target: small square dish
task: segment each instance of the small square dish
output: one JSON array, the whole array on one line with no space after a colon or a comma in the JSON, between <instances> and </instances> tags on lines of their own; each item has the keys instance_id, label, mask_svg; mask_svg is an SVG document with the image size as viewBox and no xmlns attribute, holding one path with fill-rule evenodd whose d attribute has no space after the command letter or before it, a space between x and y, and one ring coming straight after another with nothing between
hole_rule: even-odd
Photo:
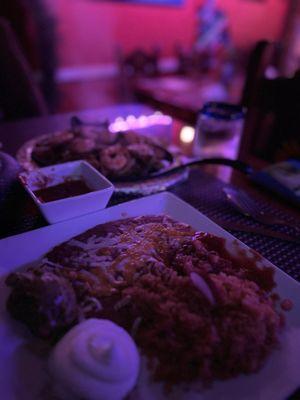
<instances>
[{"instance_id":1,"label":"small square dish","mask_svg":"<svg viewBox=\"0 0 300 400\"><path fill-rule=\"evenodd\" d=\"M24 172L19 175L19 179L42 213L49 223L54 223L98 211L105 208L114 190L113 184L86 161L79 160L42 168L28 172Z\"/></svg>"}]
</instances>

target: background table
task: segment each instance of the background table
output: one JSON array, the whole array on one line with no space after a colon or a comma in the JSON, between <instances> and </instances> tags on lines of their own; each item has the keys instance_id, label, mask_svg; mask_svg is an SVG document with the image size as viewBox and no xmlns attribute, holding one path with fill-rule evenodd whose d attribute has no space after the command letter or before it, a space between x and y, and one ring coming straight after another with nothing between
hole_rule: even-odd
<instances>
[{"instance_id":1,"label":"background table","mask_svg":"<svg viewBox=\"0 0 300 400\"><path fill-rule=\"evenodd\" d=\"M235 76L229 84L223 84L218 77L206 75L202 77L197 77L179 76L174 75L172 76L145 78L141 78L136 80L133 85L133 90L136 96L139 100L147 103L153 106L158 107L164 112L168 113L174 117L185 121L192 124L196 122L197 114L206 101L223 101L227 102L238 103L240 99L243 83L243 77L239 75Z\"/></svg>"}]
</instances>

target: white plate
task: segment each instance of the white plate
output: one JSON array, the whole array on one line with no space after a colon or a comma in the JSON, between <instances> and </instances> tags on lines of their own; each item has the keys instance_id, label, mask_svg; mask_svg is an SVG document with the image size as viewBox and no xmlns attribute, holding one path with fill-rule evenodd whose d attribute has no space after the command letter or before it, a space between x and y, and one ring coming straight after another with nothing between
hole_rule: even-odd
<instances>
[{"instance_id":1,"label":"white plate","mask_svg":"<svg viewBox=\"0 0 300 400\"><path fill-rule=\"evenodd\" d=\"M54 246L100 223L127 217L164 213L178 220L189 224L196 229L208 232L226 238L228 247L234 252L237 248L243 248L251 255L249 248L240 242L191 206L169 193L162 193L118 205L98 212L12 237L0 240L0 387L1 399L10 400L27 400L46 399L45 395L38 397L35 393L40 390L39 384L44 377L38 360L26 353L24 345L25 341L24 330L20 329L20 325L12 322L5 310L5 301L8 291L4 284L4 279L7 274L25 264L35 261ZM294 303L294 309L287 314L287 327L285 333L282 337L282 346L280 350L274 351L267 361L264 367L259 373L240 377L223 382L217 382L212 387L201 394L193 392L182 393L179 388L166 398L159 385L144 385L143 374L136 391L129 399L156 400L165 398L191 400L230 400L234 399L243 400L283 400L300 385L300 348L299 344L300 334L300 285L285 273L276 268L276 281L278 286L277 290L283 298L288 296ZM271 264L264 260L264 264Z\"/></svg>"}]
</instances>

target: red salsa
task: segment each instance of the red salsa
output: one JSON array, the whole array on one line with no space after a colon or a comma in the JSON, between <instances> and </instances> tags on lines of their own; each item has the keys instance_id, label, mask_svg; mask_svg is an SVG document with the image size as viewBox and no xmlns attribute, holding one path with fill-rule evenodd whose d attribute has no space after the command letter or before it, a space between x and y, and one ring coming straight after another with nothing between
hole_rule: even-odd
<instances>
[{"instance_id":1,"label":"red salsa","mask_svg":"<svg viewBox=\"0 0 300 400\"><path fill-rule=\"evenodd\" d=\"M48 202L62 199L76 196L88 193L92 191L83 180L79 178L71 179L66 180L62 183L52 186L47 187L34 191L35 196L42 202Z\"/></svg>"}]
</instances>

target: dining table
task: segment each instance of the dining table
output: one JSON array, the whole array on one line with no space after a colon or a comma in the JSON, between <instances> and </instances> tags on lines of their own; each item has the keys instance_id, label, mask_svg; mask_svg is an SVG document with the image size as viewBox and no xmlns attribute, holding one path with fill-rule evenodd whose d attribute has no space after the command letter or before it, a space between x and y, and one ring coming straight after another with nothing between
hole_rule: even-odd
<instances>
[{"instance_id":1,"label":"dining table","mask_svg":"<svg viewBox=\"0 0 300 400\"><path fill-rule=\"evenodd\" d=\"M239 102L243 86L244 78L241 73L237 73L229 81L223 80L220 77L213 74L193 75L172 75L148 77L142 77L135 80L133 84L133 91L136 97L141 101L148 103L153 106L158 107L165 112L188 123L195 123L199 111L206 102L213 101L219 101L235 103Z\"/></svg>"},{"instance_id":2,"label":"dining table","mask_svg":"<svg viewBox=\"0 0 300 400\"><path fill-rule=\"evenodd\" d=\"M235 236L247 245L260 253L275 265L300 282L300 242L285 240L284 235L296 236L291 227L273 227L277 235L270 236L264 225L238 212L227 200L223 192L224 187L237 188L245 191L260 205L263 210L271 211L276 215L281 215L300 226L300 218L299 209L256 185L241 172L222 165L203 165L191 169L188 178L168 190L184 200ZM16 172L15 176L0 176L0 239L49 225L31 198L18 181ZM26 119L14 122L2 123L0 127L0 141L4 152L15 158L19 148L27 141L45 134L70 128L70 120L74 113L66 113ZM150 115L156 110L142 104L121 104L94 110L77 111L76 116L82 120L91 122L108 120L110 122L130 115L136 117ZM170 134L170 145L179 148L181 152L189 156L192 152L192 143L185 143L180 140L180 133L185 122L173 119ZM109 206L141 196L141 194L119 194L111 199ZM296 400L300 395L299 391L289 397ZM220 141L220 152L224 145Z\"/></svg>"}]
</instances>

